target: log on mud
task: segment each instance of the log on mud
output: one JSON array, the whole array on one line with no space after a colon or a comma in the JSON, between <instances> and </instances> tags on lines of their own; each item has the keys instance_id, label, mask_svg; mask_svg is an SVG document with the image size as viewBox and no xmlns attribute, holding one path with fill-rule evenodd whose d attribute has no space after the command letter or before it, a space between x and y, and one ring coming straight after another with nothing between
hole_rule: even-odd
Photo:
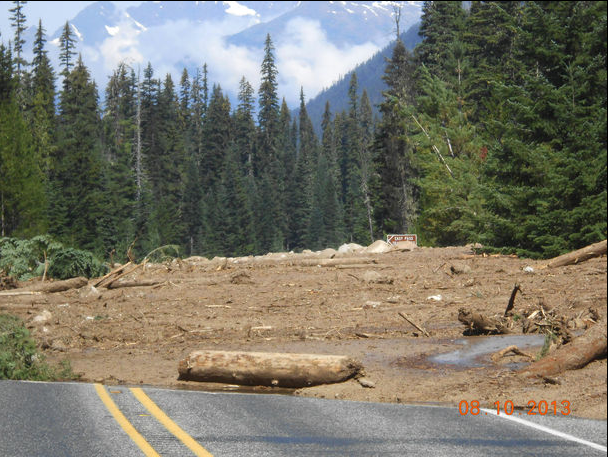
<instances>
[{"instance_id":1,"label":"log on mud","mask_svg":"<svg viewBox=\"0 0 609 457\"><path fill-rule=\"evenodd\" d=\"M521 370L519 373L526 377L546 377L559 374L567 370L573 370L582 368L593 361L607 356L607 317L591 327L582 335L574 339L568 344L562 346L553 353Z\"/></svg>"},{"instance_id":2,"label":"log on mud","mask_svg":"<svg viewBox=\"0 0 609 457\"><path fill-rule=\"evenodd\" d=\"M161 281L151 280L143 280L139 281L117 281L119 282L114 281L108 284L107 287L109 289L128 288L133 287L149 287L157 285L161 283Z\"/></svg>"},{"instance_id":3,"label":"log on mud","mask_svg":"<svg viewBox=\"0 0 609 457\"><path fill-rule=\"evenodd\" d=\"M507 325L499 319L487 317L479 313L470 311L463 308L460 308L458 314L458 320L467 327L466 332L471 335L506 334L511 333Z\"/></svg>"},{"instance_id":4,"label":"log on mud","mask_svg":"<svg viewBox=\"0 0 609 457\"><path fill-rule=\"evenodd\" d=\"M556 257L550 260L546 266L548 268L553 268L580 263L595 257L598 257L607 254L607 239L575 251Z\"/></svg>"},{"instance_id":5,"label":"log on mud","mask_svg":"<svg viewBox=\"0 0 609 457\"><path fill-rule=\"evenodd\" d=\"M45 293L50 293L61 292L73 289L78 289L83 287L88 284L88 280L83 277L77 277L69 279L60 281L48 282L42 282L29 288L30 290Z\"/></svg>"},{"instance_id":6,"label":"log on mud","mask_svg":"<svg viewBox=\"0 0 609 457\"><path fill-rule=\"evenodd\" d=\"M351 258L344 258L322 259L303 259L295 261L291 261L292 264L298 266L309 266L314 267L318 266L325 267L337 267L355 265L365 265L376 264L378 260L370 258L355 257Z\"/></svg>"},{"instance_id":7,"label":"log on mud","mask_svg":"<svg viewBox=\"0 0 609 457\"><path fill-rule=\"evenodd\" d=\"M194 351L185 359L179 362L179 380L227 383L231 384L298 388L324 384L343 382L357 375L362 369L361 363L345 356L281 353L241 352L213 351Z\"/></svg>"}]
</instances>

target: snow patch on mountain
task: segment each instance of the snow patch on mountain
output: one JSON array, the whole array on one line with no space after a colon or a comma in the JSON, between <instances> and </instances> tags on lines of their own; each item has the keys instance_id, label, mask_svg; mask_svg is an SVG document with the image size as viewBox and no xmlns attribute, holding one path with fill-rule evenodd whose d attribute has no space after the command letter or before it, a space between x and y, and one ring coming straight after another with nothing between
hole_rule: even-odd
<instances>
[{"instance_id":1,"label":"snow patch on mountain","mask_svg":"<svg viewBox=\"0 0 609 457\"><path fill-rule=\"evenodd\" d=\"M229 6L229 8L225 10L226 13L237 16L256 16L257 14L256 10L251 9L246 6L241 4L236 1L225 1L224 4Z\"/></svg>"},{"instance_id":2,"label":"snow patch on mountain","mask_svg":"<svg viewBox=\"0 0 609 457\"><path fill-rule=\"evenodd\" d=\"M112 27L105 25L105 28L108 33L110 36L114 36L119 32L119 28L118 26Z\"/></svg>"},{"instance_id":3,"label":"snow patch on mountain","mask_svg":"<svg viewBox=\"0 0 609 457\"><path fill-rule=\"evenodd\" d=\"M74 24L70 24L74 32L80 41L83 41L83 36L78 29Z\"/></svg>"}]
</instances>

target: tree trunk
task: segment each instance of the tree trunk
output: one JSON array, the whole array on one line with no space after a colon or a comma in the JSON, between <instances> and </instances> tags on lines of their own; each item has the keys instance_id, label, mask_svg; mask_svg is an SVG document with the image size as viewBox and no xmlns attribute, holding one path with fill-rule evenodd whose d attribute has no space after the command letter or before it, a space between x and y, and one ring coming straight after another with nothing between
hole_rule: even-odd
<instances>
[{"instance_id":1,"label":"tree trunk","mask_svg":"<svg viewBox=\"0 0 609 457\"><path fill-rule=\"evenodd\" d=\"M592 258L607 254L607 239L598 243L593 244L581 249L556 257L550 260L546 267L551 268L581 263Z\"/></svg>"},{"instance_id":2,"label":"tree trunk","mask_svg":"<svg viewBox=\"0 0 609 457\"><path fill-rule=\"evenodd\" d=\"M304 354L247 352L205 351L194 351L185 359L179 362L179 379L206 382L215 382L244 385L253 385L298 388L330 383L342 382L358 374L363 367L356 361L344 356Z\"/></svg>"},{"instance_id":3,"label":"tree trunk","mask_svg":"<svg viewBox=\"0 0 609 457\"><path fill-rule=\"evenodd\" d=\"M88 284L88 280L83 277L79 277L66 280L50 282L40 283L30 288L31 290L46 293L51 293L60 292L72 289L78 289L83 287Z\"/></svg>"},{"instance_id":4,"label":"tree trunk","mask_svg":"<svg viewBox=\"0 0 609 457\"><path fill-rule=\"evenodd\" d=\"M564 345L559 348L552 354L532 364L518 373L528 377L539 376L545 377L559 374L566 370L580 369L592 361L607 356L607 318L606 317L590 328L582 335L574 339L571 343Z\"/></svg>"}]
</instances>

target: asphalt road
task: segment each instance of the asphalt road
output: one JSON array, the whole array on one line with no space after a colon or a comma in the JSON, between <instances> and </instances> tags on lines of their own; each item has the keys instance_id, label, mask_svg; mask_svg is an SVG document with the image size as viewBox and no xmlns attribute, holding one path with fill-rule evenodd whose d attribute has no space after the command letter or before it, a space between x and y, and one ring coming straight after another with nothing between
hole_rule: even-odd
<instances>
[{"instance_id":1,"label":"asphalt road","mask_svg":"<svg viewBox=\"0 0 609 457\"><path fill-rule=\"evenodd\" d=\"M148 388L144 389L75 383L43 383L0 381L0 456L126 456L149 455L178 456L190 455L239 456L356 456L395 455L468 456L541 455L562 456L607 454L607 421L584 420L568 416L519 416L517 411L510 416L497 416L496 411L483 410L477 415L461 415L457 408L430 406L386 404L304 398L282 395L264 395L183 391Z\"/></svg>"}]
</instances>

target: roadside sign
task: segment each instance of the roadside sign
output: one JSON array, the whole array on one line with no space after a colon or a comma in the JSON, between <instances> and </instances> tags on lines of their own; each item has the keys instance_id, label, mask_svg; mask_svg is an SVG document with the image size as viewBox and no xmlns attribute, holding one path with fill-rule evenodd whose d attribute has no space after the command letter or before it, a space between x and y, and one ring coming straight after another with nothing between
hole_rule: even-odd
<instances>
[{"instance_id":1,"label":"roadside sign","mask_svg":"<svg viewBox=\"0 0 609 457\"><path fill-rule=\"evenodd\" d=\"M409 242L414 243L415 246L417 246L417 235L415 234L388 234L387 237L387 242L388 244L397 245L398 243L405 242Z\"/></svg>"}]
</instances>

